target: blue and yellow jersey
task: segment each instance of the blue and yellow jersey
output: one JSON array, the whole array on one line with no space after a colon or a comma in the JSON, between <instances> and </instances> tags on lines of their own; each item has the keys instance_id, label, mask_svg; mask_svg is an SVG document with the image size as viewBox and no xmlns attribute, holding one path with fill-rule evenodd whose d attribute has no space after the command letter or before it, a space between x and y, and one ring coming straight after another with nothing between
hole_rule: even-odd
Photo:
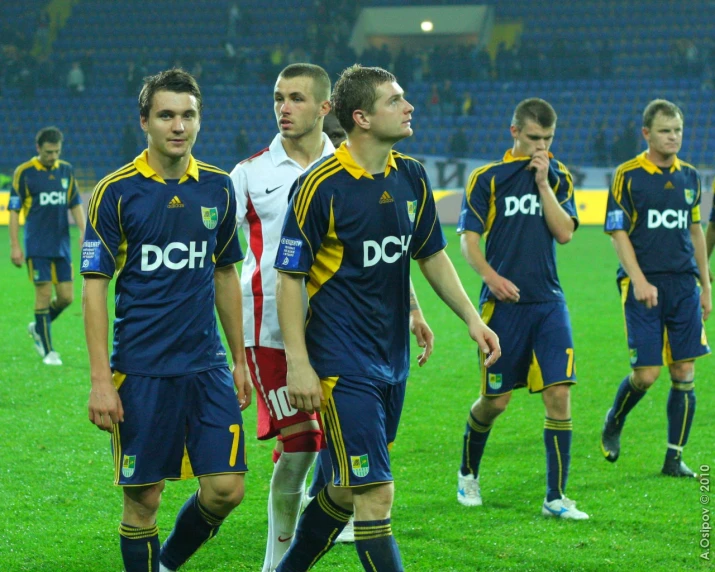
<instances>
[{"instance_id":1,"label":"blue and yellow jersey","mask_svg":"<svg viewBox=\"0 0 715 572\"><path fill-rule=\"evenodd\" d=\"M404 382L409 372L409 296L410 258L421 259L435 254L446 246L430 184L423 166L413 159L392 151L384 174L369 174L357 164L344 143L332 156L325 158L295 182L274 267L282 272L306 275L309 308L306 324L306 342L312 366L320 377L349 376L355 379L374 379L392 383Z\"/></svg>"},{"instance_id":2,"label":"blue and yellow jersey","mask_svg":"<svg viewBox=\"0 0 715 572\"><path fill-rule=\"evenodd\" d=\"M42 165L36 157L17 167L14 174L8 209L15 211L23 211L25 218L24 240L26 257L71 258L67 210L82 203L71 163L59 160L49 169Z\"/></svg>"},{"instance_id":3,"label":"blue and yellow jersey","mask_svg":"<svg viewBox=\"0 0 715 572\"><path fill-rule=\"evenodd\" d=\"M639 266L645 275L672 273L688 273L699 274L694 255L694 249L690 235L690 225L700 223L701 182L699 174L694 167L676 158L671 167L662 169L647 159L645 152L616 168L611 185L604 228L606 233L621 230L628 232ZM627 275L619 264L618 275L619 280Z\"/></svg>"},{"instance_id":4,"label":"blue and yellow jersey","mask_svg":"<svg viewBox=\"0 0 715 572\"><path fill-rule=\"evenodd\" d=\"M520 303L529 303L565 300L557 274L555 242L543 215L539 192L533 171L526 169L532 157L514 157L509 149L501 161L488 164L474 170L469 177L457 229L459 234L469 231L486 236L485 255L488 262L497 273L513 282L520 290ZM548 180L560 205L573 218L576 228L579 223L574 202L574 189L571 175L565 166L551 156ZM480 298L480 305L495 297L483 283Z\"/></svg>"},{"instance_id":5,"label":"blue and yellow jersey","mask_svg":"<svg viewBox=\"0 0 715 572\"><path fill-rule=\"evenodd\" d=\"M146 151L131 163L106 177L97 184L89 204L87 229L82 252L81 273L86 276L97 275L110 278L117 274L112 368L122 372L147 376L174 376L226 366L226 353L220 340L214 309L214 268L237 263L243 258L236 230L236 199L230 176L221 170L191 158L187 172L180 180L164 180L148 165Z\"/></svg>"}]
</instances>

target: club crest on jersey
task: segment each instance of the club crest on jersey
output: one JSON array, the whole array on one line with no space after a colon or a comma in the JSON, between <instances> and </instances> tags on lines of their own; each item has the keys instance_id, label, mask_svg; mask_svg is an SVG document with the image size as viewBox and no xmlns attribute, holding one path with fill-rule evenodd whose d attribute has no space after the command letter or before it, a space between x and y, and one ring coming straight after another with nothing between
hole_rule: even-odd
<instances>
[{"instance_id":1,"label":"club crest on jersey","mask_svg":"<svg viewBox=\"0 0 715 572\"><path fill-rule=\"evenodd\" d=\"M201 208L203 224L207 229L212 230L217 226L218 222L218 213L216 207L202 207Z\"/></svg>"},{"instance_id":2,"label":"club crest on jersey","mask_svg":"<svg viewBox=\"0 0 715 572\"><path fill-rule=\"evenodd\" d=\"M352 471L356 476L361 477L365 477L369 472L369 463L368 456L366 453L365 455L355 456L350 456L351 463L351 467Z\"/></svg>"},{"instance_id":3,"label":"club crest on jersey","mask_svg":"<svg viewBox=\"0 0 715 572\"><path fill-rule=\"evenodd\" d=\"M407 201L407 211L410 222L414 222L417 209L417 201L415 200L413 201Z\"/></svg>"},{"instance_id":4,"label":"club crest on jersey","mask_svg":"<svg viewBox=\"0 0 715 572\"><path fill-rule=\"evenodd\" d=\"M488 376L488 383L489 387L493 390L499 390L502 386L502 374L493 374L489 373Z\"/></svg>"},{"instance_id":5,"label":"club crest on jersey","mask_svg":"<svg viewBox=\"0 0 715 572\"><path fill-rule=\"evenodd\" d=\"M61 184L64 190L67 190L69 186L69 178L61 178Z\"/></svg>"},{"instance_id":6,"label":"club crest on jersey","mask_svg":"<svg viewBox=\"0 0 715 572\"><path fill-rule=\"evenodd\" d=\"M629 356L631 365L635 365L638 359L638 353L636 348L629 348Z\"/></svg>"},{"instance_id":7,"label":"club crest on jersey","mask_svg":"<svg viewBox=\"0 0 715 572\"><path fill-rule=\"evenodd\" d=\"M136 456L132 456L124 455L122 463L122 475L127 478L129 478L134 475L135 470L136 460Z\"/></svg>"},{"instance_id":8,"label":"club crest on jersey","mask_svg":"<svg viewBox=\"0 0 715 572\"><path fill-rule=\"evenodd\" d=\"M688 205L692 205L695 199L695 191L692 189L687 189L687 187L684 191L685 200Z\"/></svg>"}]
</instances>

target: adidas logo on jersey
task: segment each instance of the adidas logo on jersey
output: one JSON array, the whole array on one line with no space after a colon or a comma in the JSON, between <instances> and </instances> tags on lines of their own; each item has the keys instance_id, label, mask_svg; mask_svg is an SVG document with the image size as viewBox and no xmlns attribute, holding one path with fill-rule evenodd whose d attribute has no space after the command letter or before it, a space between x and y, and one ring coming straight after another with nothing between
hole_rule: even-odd
<instances>
[{"instance_id":1,"label":"adidas logo on jersey","mask_svg":"<svg viewBox=\"0 0 715 572\"><path fill-rule=\"evenodd\" d=\"M383 204L394 203L394 199L391 196L387 191L384 191L379 201L379 204Z\"/></svg>"},{"instance_id":2,"label":"adidas logo on jersey","mask_svg":"<svg viewBox=\"0 0 715 572\"><path fill-rule=\"evenodd\" d=\"M671 190L675 188L675 187L671 181L669 181L665 184L664 189L665 190Z\"/></svg>"},{"instance_id":3,"label":"adidas logo on jersey","mask_svg":"<svg viewBox=\"0 0 715 572\"><path fill-rule=\"evenodd\" d=\"M182 208L185 206L182 202L178 197L179 196L174 196L168 204L168 208Z\"/></svg>"}]
</instances>

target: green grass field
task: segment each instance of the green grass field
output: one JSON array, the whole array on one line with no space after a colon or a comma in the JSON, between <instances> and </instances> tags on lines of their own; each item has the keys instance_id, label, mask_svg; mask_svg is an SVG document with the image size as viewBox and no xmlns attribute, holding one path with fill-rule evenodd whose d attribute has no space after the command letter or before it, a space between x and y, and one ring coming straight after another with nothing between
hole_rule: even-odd
<instances>
[{"instance_id":1,"label":"green grass field","mask_svg":"<svg viewBox=\"0 0 715 572\"><path fill-rule=\"evenodd\" d=\"M559 248L560 273L572 315L579 383L572 392L574 437L568 493L592 518L583 522L561 522L539 516L546 479L542 437L543 407L540 398L520 390L493 430L482 465L483 508L466 509L456 502L456 475L460 462L462 434L469 407L477 395L478 366L476 352L462 324L433 294L415 267L415 284L423 308L436 337L435 354L423 369L414 366L392 463L397 484L392 526L407 570L433 572L491 570L548 571L670 571L709 568L700 555L702 508L699 483L660 476L666 440L667 371L631 415L623 437L621 458L615 466L603 460L598 444L602 420L629 365L619 299L615 285L616 258L608 240L598 228L582 228L569 245ZM109 436L88 423L86 408L89 380L80 304L81 279L76 282L76 301L53 326L53 338L65 364L59 369L42 365L25 330L32 318L33 290L25 272L10 265L7 228L0 228L0 287L5 293L1 334L5 342L0 361L0 571L121 571L117 529L121 513L121 492L113 486ZM245 501L227 521L219 534L183 568L188 571L258 571L263 560L266 524L266 502L271 471L270 444L255 441L255 407L245 412L250 470ZM696 381L698 408L685 458L693 470L703 464L715 466L715 374L712 357L698 361ZM196 482L169 483L158 520L163 539L170 530L177 510L196 487ZM323 558L315 570L361 570L353 546L339 545ZM463 262L454 228L447 228L449 252L474 302L478 299L479 278ZM712 320L708 327L711 339L715 337Z\"/></svg>"}]
</instances>

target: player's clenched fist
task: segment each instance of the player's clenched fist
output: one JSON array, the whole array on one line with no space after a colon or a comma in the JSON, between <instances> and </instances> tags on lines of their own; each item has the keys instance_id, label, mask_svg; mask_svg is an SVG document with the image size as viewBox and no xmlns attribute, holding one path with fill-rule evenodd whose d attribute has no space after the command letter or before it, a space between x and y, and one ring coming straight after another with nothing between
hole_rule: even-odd
<instances>
[{"instance_id":1,"label":"player's clenched fist","mask_svg":"<svg viewBox=\"0 0 715 572\"><path fill-rule=\"evenodd\" d=\"M122 403L117 391L110 379L109 383L94 383L90 392L88 407L89 420L100 429L112 433L114 424L124 421L124 413Z\"/></svg>"},{"instance_id":2,"label":"player's clenched fist","mask_svg":"<svg viewBox=\"0 0 715 572\"><path fill-rule=\"evenodd\" d=\"M294 365L288 362L286 379L288 390L289 398L291 405L301 411L308 413L319 412L321 408L321 403L324 399L320 380L315 372L308 362Z\"/></svg>"}]
</instances>

